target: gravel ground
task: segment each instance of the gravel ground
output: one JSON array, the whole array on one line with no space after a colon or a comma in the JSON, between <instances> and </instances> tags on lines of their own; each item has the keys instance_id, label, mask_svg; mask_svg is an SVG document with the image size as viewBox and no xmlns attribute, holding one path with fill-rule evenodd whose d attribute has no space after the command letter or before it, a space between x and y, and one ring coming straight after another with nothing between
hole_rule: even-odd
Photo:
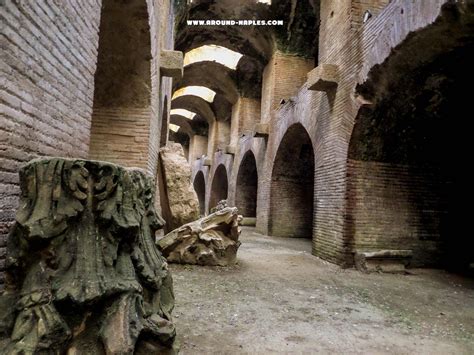
<instances>
[{"instance_id":1,"label":"gravel ground","mask_svg":"<svg viewBox=\"0 0 474 355\"><path fill-rule=\"evenodd\" d=\"M474 280L438 270L415 269L408 275L364 274L352 269L344 270L311 255L311 244L309 240L277 238L260 235L250 228L243 228L238 266L224 268L172 265L176 298L175 319L182 354L210 354L328 353L463 354L474 354Z\"/></svg>"}]
</instances>

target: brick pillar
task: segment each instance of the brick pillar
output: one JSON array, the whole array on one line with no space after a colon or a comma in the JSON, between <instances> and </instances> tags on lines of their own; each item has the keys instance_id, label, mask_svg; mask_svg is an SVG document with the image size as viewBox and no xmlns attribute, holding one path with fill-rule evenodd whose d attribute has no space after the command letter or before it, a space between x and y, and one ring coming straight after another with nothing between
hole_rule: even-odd
<instances>
[{"instance_id":1,"label":"brick pillar","mask_svg":"<svg viewBox=\"0 0 474 355\"><path fill-rule=\"evenodd\" d=\"M299 90L306 80L307 73L314 68L314 59L310 59L286 54L276 51L264 71L263 76L262 93L261 122L266 123L270 122L274 116L274 112L279 108L282 99L287 100L296 95Z\"/></svg>"},{"instance_id":2,"label":"brick pillar","mask_svg":"<svg viewBox=\"0 0 474 355\"><path fill-rule=\"evenodd\" d=\"M201 158L202 155L206 155L208 143L208 137L204 136L195 135L191 137L190 144L190 148L189 159L190 163L191 163L196 160Z\"/></svg>"},{"instance_id":3,"label":"brick pillar","mask_svg":"<svg viewBox=\"0 0 474 355\"><path fill-rule=\"evenodd\" d=\"M255 99L249 98L240 97L236 103L233 107L232 111L231 130L231 135L230 144L236 146L239 140L239 137L243 134L251 135L255 130L255 124L260 122L261 106L260 101Z\"/></svg>"}]
</instances>

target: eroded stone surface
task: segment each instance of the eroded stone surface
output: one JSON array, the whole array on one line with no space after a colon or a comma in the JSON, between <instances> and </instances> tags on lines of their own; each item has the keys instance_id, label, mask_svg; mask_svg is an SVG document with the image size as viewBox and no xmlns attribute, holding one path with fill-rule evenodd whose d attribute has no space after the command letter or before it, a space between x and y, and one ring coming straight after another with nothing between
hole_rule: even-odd
<instances>
[{"instance_id":1,"label":"eroded stone surface","mask_svg":"<svg viewBox=\"0 0 474 355\"><path fill-rule=\"evenodd\" d=\"M241 243L238 240L241 231L239 225L240 217L236 208L223 207L210 215L176 229L157 242L160 250L170 263L192 264L216 266L225 266L234 265L236 262L237 251Z\"/></svg>"},{"instance_id":2,"label":"eroded stone surface","mask_svg":"<svg viewBox=\"0 0 474 355\"><path fill-rule=\"evenodd\" d=\"M154 343L171 353L176 331L171 319L174 304L172 281L166 262L154 244L155 231L163 226L163 221L154 210L154 190L152 180L139 169L125 169L117 165L101 162L52 158L32 161L20 171L21 198L15 224L9 236L7 255L8 281L0 303L0 333L7 337L1 343L7 354L65 353L98 354L128 354Z\"/></svg>"},{"instance_id":3,"label":"eroded stone surface","mask_svg":"<svg viewBox=\"0 0 474 355\"><path fill-rule=\"evenodd\" d=\"M197 195L191 183L191 168L184 155L183 149L181 145L176 143L168 143L170 144L160 150L160 155L164 178L166 198L166 204L169 205L162 208L169 208L169 215L167 221L166 231L170 231L199 218L199 203Z\"/></svg>"}]
</instances>

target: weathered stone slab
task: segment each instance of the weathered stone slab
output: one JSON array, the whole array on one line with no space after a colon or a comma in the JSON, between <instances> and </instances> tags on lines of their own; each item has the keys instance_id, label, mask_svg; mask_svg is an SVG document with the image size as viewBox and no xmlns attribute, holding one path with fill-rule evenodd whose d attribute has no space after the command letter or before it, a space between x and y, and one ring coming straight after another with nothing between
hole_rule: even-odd
<instances>
[{"instance_id":1,"label":"weathered stone slab","mask_svg":"<svg viewBox=\"0 0 474 355\"><path fill-rule=\"evenodd\" d=\"M181 79L183 75L183 71L184 59L182 51L166 50L162 50L160 58L160 71L162 75L167 77L171 77L176 80Z\"/></svg>"},{"instance_id":2,"label":"weathered stone slab","mask_svg":"<svg viewBox=\"0 0 474 355\"><path fill-rule=\"evenodd\" d=\"M160 153L160 158L162 166L164 184L167 203L169 207L169 216L165 217L167 223L166 227L166 231L171 231L185 224L198 219L200 215L198 198L191 181L191 168L184 155L183 147L177 143L170 143L165 147L161 148Z\"/></svg>"},{"instance_id":3,"label":"weathered stone slab","mask_svg":"<svg viewBox=\"0 0 474 355\"><path fill-rule=\"evenodd\" d=\"M155 246L154 239L155 231L163 226L164 221L154 211L154 181L139 169L128 169L109 163L94 161L51 158L34 160L20 170L21 198L15 224L10 232L7 249L7 280L5 290L0 299L0 334L4 335L2 352L9 354L65 353L90 354L131 354L150 344L157 344L172 353L176 331L171 318L174 302L172 281L166 261Z\"/></svg>"},{"instance_id":4,"label":"weathered stone slab","mask_svg":"<svg viewBox=\"0 0 474 355\"><path fill-rule=\"evenodd\" d=\"M331 64L321 64L308 73L308 89L316 91L329 91L334 89L337 87L339 79L338 70L338 66Z\"/></svg>"},{"instance_id":5,"label":"weathered stone slab","mask_svg":"<svg viewBox=\"0 0 474 355\"><path fill-rule=\"evenodd\" d=\"M355 253L354 258L356 268L365 272L376 272L399 273L405 272L406 268L410 263L412 256L412 250L381 250L379 251L372 251L362 252L360 251Z\"/></svg>"},{"instance_id":6,"label":"weathered stone slab","mask_svg":"<svg viewBox=\"0 0 474 355\"><path fill-rule=\"evenodd\" d=\"M264 138L268 137L269 133L269 127L268 123L257 123L255 127L255 137L259 137Z\"/></svg>"},{"instance_id":7,"label":"weathered stone slab","mask_svg":"<svg viewBox=\"0 0 474 355\"><path fill-rule=\"evenodd\" d=\"M178 229L173 231L158 241L158 246L160 250L170 263L193 264L201 265L222 266L234 265L236 262L237 251L241 243L238 240L240 234L239 221L241 217L238 215L237 208L233 208L225 207L197 221L185 225Z\"/></svg>"}]
</instances>

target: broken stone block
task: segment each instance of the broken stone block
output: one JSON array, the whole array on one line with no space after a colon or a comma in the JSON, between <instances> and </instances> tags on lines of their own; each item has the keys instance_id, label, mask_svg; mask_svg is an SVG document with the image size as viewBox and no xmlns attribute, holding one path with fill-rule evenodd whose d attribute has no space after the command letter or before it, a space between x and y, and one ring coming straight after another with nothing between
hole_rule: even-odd
<instances>
[{"instance_id":1,"label":"broken stone block","mask_svg":"<svg viewBox=\"0 0 474 355\"><path fill-rule=\"evenodd\" d=\"M211 209L211 213L214 213L227 208L228 207L228 203L227 200L221 200L212 208Z\"/></svg>"},{"instance_id":2,"label":"broken stone block","mask_svg":"<svg viewBox=\"0 0 474 355\"><path fill-rule=\"evenodd\" d=\"M334 89L337 87L339 79L338 74L338 68L336 65L328 64L320 64L320 65L308 73L308 89L316 91L329 91Z\"/></svg>"},{"instance_id":3,"label":"broken stone block","mask_svg":"<svg viewBox=\"0 0 474 355\"><path fill-rule=\"evenodd\" d=\"M158 241L158 247L163 254L170 263L218 266L229 266L236 264L236 257L238 249L241 243L238 240L241 231L239 225L240 216L238 214L237 208L224 207L211 214L196 221L183 226L178 229L173 231Z\"/></svg>"},{"instance_id":4,"label":"broken stone block","mask_svg":"<svg viewBox=\"0 0 474 355\"><path fill-rule=\"evenodd\" d=\"M229 145L225 147L225 153L228 154L235 155L237 150L236 146L232 145Z\"/></svg>"},{"instance_id":5,"label":"broken stone block","mask_svg":"<svg viewBox=\"0 0 474 355\"><path fill-rule=\"evenodd\" d=\"M255 127L255 137L259 137L264 138L268 137L269 133L269 127L268 123L257 123Z\"/></svg>"},{"instance_id":6,"label":"broken stone block","mask_svg":"<svg viewBox=\"0 0 474 355\"><path fill-rule=\"evenodd\" d=\"M183 67L184 63L183 54L181 51L167 50L162 50L160 58L160 69L161 75L167 77L171 77L176 80L182 79L183 74Z\"/></svg>"},{"instance_id":7,"label":"broken stone block","mask_svg":"<svg viewBox=\"0 0 474 355\"><path fill-rule=\"evenodd\" d=\"M365 272L375 272L398 273L404 273L412 258L412 250L379 250L381 251L360 252L356 252L354 256L355 265L358 270Z\"/></svg>"},{"instance_id":8,"label":"broken stone block","mask_svg":"<svg viewBox=\"0 0 474 355\"><path fill-rule=\"evenodd\" d=\"M0 343L4 354L135 354L150 341L172 352L176 333L171 316L174 305L172 281L167 262L156 247L154 237L156 230L162 227L164 222L154 209L154 180L139 169L126 169L114 164L95 161L50 158L34 160L20 170L21 197L15 223L9 235L7 247L7 280L4 292L0 298Z\"/></svg>"},{"instance_id":9,"label":"broken stone block","mask_svg":"<svg viewBox=\"0 0 474 355\"><path fill-rule=\"evenodd\" d=\"M199 204L198 198L191 181L191 167L185 157L182 145L175 143L169 143L167 146L160 149L160 159L164 189L165 199L162 199L162 206L165 219L167 223L165 230L169 232L185 224L198 219L200 215Z\"/></svg>"}]
</instances>

